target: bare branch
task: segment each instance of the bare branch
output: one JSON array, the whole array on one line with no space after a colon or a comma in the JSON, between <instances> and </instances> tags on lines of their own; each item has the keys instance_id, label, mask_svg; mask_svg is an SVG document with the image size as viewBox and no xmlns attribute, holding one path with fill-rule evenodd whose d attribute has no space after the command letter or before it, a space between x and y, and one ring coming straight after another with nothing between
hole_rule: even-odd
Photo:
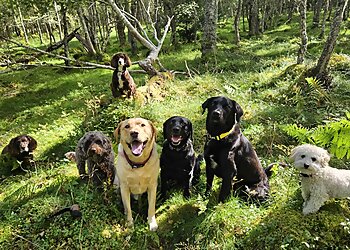
<instances>
[{"instance_id":1,"label":"bare branch","mask_svg":"<svg viewBox=\"0 0 350 250\"><path fill-rule=\"evenodd\" d=\"M53 53L47 52L43 50L25 45L22 44L18 42L8 39L4 37L0 37L0 39L13 43L21 47L32 50L37 51L41 53L46 54L53 57L59 58L65 60L69 60L76 63L84 65L93 66L97 68L101 68L113 70L116 68L110 67L112 66L98 64L89 62L80 61L75 59L69 58L59 55Z\"/></svg>"},{"instance_id":2,"label":"bare branch","mask_svg":"<svg viewBox=\"0 0 350 250\"><path fill-rule=\"evenodd\" d=\"M138 27L142 30L143 34L148 41L152 43L151 39L149 39L149 38L146 31L143 28L141 24L138 19L129 13L123 10L122 11L123 14L128 16L130 18L137 23Z\"/></svg>"},{"instance_id":3,"label":"bare branch","mask_svg":"<svg viewBox=\"0 0 350 250\"><path fill-rule=\"evenodd\" d=\"M169 28L172 20L173 18L173 16L171 17L168 16L167 19L168 17L168 21L164 29L164 31L163 36L158 44L158 45L159 50L162 46L162 44L163 44L167 34Z\"/></svg>"},{"instance_id":4,"label":"bare branch","mask_svg":"<svg viewBox=\"0 0 350 250\"><path fill-rule=\"evenodd\" d=\"M150 41L141 36L134 26L132 25L119 8L115 3L114 0L108 0L109 3L120 19L122 19L125 24L133 35L139 42L152 51L153 50L157 47Z\"/></svg>"},{"instance_id":5,"label":"bare branch","mask_svg":"<svg viewBox=\"0 0 350 250\"><path fill-rule=\"evenodd\" d=\"M156 40L159 45L159 41L157 31L154 24L155 24L152 20L150 13L150 3L147 10L142 0L140 1L143 7L145 12L146 12L148 18L149 24L150 22L152 29L153 27L154 33L154 37Z\"/></svg>"}]
</instances>

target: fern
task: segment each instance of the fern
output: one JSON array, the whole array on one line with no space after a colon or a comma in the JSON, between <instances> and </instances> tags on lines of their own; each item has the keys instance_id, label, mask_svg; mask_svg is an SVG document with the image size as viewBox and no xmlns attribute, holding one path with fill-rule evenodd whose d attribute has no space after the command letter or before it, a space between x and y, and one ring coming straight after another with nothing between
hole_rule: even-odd
<instances>
[{"instance_id":1,"label":"fern","mask_svg":"<svg viewBox=\"0 0 350 250\"><path fill-rule=\"evenodd\" d=\"M313 143L322 147L329 148L330 152L338 158L340 159L345 158L350 159L350 113L346 113L346 118L334 122L331 122L325 125L321 125L315 128L308 129L303 127L300 127L295 124L286 125L282 129L290 136L296 139L300 143Z\"/></svg>"},{"instance_id":2,"label":"fern","mask_svg":"<svg viewBox=\"0 0 350 250\"><path fill-rule=\"evenodd\" d=\"M309 89L308 95L313 98L310 99L317 100L324 99L328 101L329 101L329 97L326 91L323 87L320 82L317 78L309 77L305 78L305 80L308 85Z\"/></svg>"}]
</instances>

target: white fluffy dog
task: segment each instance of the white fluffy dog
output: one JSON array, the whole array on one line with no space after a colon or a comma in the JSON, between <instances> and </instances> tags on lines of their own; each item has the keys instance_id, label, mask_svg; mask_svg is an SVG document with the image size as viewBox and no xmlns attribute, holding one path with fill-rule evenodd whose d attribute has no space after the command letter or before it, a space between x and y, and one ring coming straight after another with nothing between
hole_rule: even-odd
<instances>
[{"instance_id":1,"label":"white fluffy dog","mask_svg":"<svg viewBox=\"0 0 350 250\"><path fill-rule=\"evenodd\" d=\"M327 151L314 145L305 144L296 147L292 150L290 158L294 163L296 169L300 171L302 196L304 200L303 207L303 214L316 213L326 201L331 198L345 198L350 196L350 170L338 169L330 167L328 164L330 157Z\"/></svg>"}]
</instances>

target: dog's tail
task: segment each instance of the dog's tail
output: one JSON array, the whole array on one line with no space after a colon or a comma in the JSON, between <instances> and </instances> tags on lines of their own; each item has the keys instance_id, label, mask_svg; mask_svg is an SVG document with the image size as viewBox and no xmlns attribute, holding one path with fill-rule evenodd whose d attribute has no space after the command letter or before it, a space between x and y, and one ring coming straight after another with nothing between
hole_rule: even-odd
<instances>
[{"instance_id":1,"label":"dog's tail","mask_svg":"<svg viewBox=\"0 0 350 250\"><path fill-rule=\"evenodd\" d=\"M71 161L76 162L76 153L72 151L65 153L65 157Z\"/></svg>"},{"instance_id":2,"label":"dog's tail","mask_svg":"<svg viewBox=\"0 0 350 250\"><path fill-rule=\"evenodd\" d=\"M274 162L270 164L264 169L266 175L268 176L266 177L271 177L271 176L274 171L272 170L274 166L280 166L284 168L290 166L286 163L282 162Z\"/></svg>"}]
</instances>

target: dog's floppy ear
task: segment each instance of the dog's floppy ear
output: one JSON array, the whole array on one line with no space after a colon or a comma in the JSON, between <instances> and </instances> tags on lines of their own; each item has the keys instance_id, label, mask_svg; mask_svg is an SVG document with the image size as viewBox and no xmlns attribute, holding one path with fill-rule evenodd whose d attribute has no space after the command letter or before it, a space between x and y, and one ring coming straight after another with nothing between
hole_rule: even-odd
<instances>
[{"instance_id":1,"label":"dog's floppy ear","mask_svg":"<svg viewBox=\"0 0 350 250\"><path fill-rule=\"evenodd\" d=\"M234 109L236 116L235 118L237 123L240 122L240 118L242 117L244 112L243 111L243 110L239 104L235 101L231 99L230 100L232 101Z\"/></svg>"},{"instance_id":2,"label":"dog's floppy ear","mask_svg":"<svg viewBox=\"0 0 350 250\"><path fill-rule=\"evenodd\" d=\"M165 141L166 138L166 129L168 125L168 124L172 118L170 118L166 120L163 124L163 137Z\"/></svg>"},{"instance_id":3,"label":"dog's floppy ear","mask_svg":"<svg viewBox=\"0 0 350 250\"><path fill-rule=\"evenodd\" d=\"M16 142L17 142L17 141L19 137L18 136L16 137L11 139L8 145L8 153L11 155L18 155L20 152L20 150Z\"/></svg>"},{"instance_id":4,"label":"dog's floppy ear","mask_svg":"<svg viewBox=\"0 0 350 250\"><path fill-rule=\"evenodd\" d=\"M127 54L126 53L122 54L124 55L125 63L125 67L130 67L132 64L131 60Z\"/></svg>"},{"instance_id":5,"label":"dog's floppy ear","mask_svg":"<svg viewBox=\"0 0 350 250\"><path fill-rule=\"evenodd\" d=\"M189 128L188 127L189 133L189 137L193 143L193 129L192 122L188 119L186 119L187 123Z\"/></svg>"},{"instance_id":6,"label":"dog's floppy ear","mask_svg":"<svg viewBox=\"0 0 350 250\"><path fill-rule=\"evenodd\" d=\"M112 58L110 63L112 67L117 68L118 68L118 64L119 54L118 52L117 54L115 54Z\"/></svg>"},{"instance_id":7,"label":"dog's floppy ear","mask_svg":"<svg viewBox=\"0 0 350 250\"><path fill-rule=\"evenodd\" d=\"M327 151L323 149L323 153L322 151L320 162L321 162L321 166L324 167L328 166L328 162L330 161L330 155Z\"/></svg>"},{"instance_id":8,"label":"dog's floppy ear","mask_svg":"<svg viewBox=\"0 0 350 250\"><path fill-rule=\"evenodd\" d=\"M296 146L298 147L293 148L289 157L290 161L294 162L296 157L297 157L298 152L301 146Z\"/></svg>"},{"instance_id":9,"label":"dog's floppy ear","mask_svg":"<svg viewBox=\"0 0 350 250\"><path fill-rule=\"evenodd\" d=\"M208 107L212 101L215 97L210 97L212 98L208 98L202 105L202 113L203 115L205 111Z\"/></svg>"},{"instance_id":10,"label":"dog's floppy ear","mask_svg":"<svg viewBox=\"0 0 350 250\"><path fill-rule=\"evenodd\" d=\"M120 134L120 130L122 125L124 121L120 122L114 132L114 136L116 140L116 142L118 142L118 138Z\"/></svg>"},{"instance_id":11,"label":"dog's floppy ear","mask_svg":"<svg viewBox=\"0 0 350 250\"><path fill-rule=\"evenodd\" d=\"M151 121L148 121L150 125L152 128L152 132L154 139L154 141L156 141L157 135L157 131L155 127Z\"/></svg>"},{"instance_id":12,"label":"dog's floppy ear","mask_svg":"<svg viewBox=\"0 0 350 250\"><path fill-rule=\"evenodd\" d=\"M26 136L29 141L29 147L28 145L29 151L34 151L37 147L37 142L34 138L30 136Z\"/></svg>"}]
</instances>

